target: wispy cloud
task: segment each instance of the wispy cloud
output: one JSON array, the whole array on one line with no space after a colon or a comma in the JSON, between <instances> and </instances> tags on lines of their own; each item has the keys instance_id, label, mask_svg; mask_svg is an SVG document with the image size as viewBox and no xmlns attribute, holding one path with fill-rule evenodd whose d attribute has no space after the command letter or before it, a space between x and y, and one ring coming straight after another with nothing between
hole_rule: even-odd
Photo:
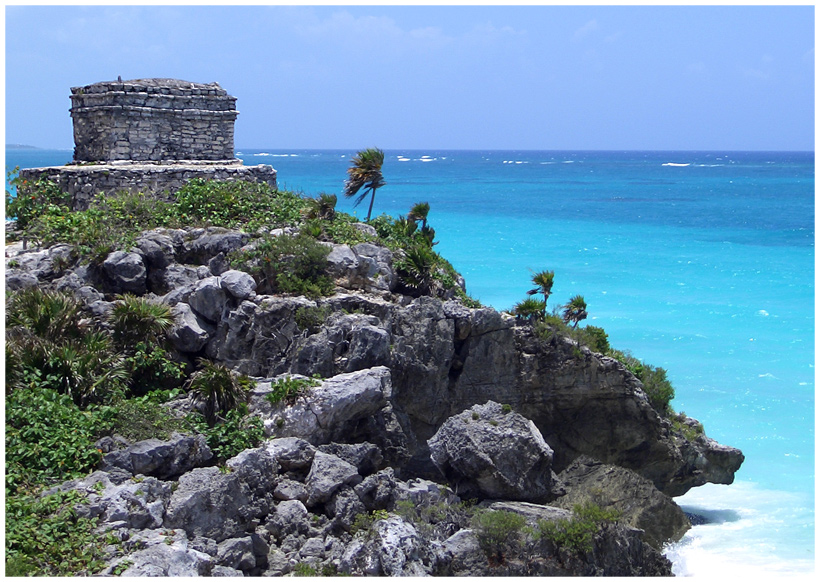
<instances>
[{"instance_id":1,"label":"wispy cloud","mask_svg":"<svg viewBox=\"0 0 820 582\"><path fill-rule=\"evenodd\" d=\"M599 30L600 26L597 21L594 19L589 21L575 31L573 35L574 40L578 41L588 36L594 32Z\"/></svg>"}]
</instances>

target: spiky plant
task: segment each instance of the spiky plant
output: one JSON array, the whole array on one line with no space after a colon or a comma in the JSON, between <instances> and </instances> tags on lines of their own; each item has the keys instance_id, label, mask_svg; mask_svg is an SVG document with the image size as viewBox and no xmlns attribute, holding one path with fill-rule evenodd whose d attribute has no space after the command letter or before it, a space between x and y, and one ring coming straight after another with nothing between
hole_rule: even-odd
<instances>
[{"instance_id":1,"label":"spiky plant","mask_svg":"<svg viewBox=\"0 0 820 582\"><path fill-rule=\"evenodd\" d=\"M582 295L575 295L564 307L563 318L566 323L572 323L574 329L583 320L587 318L587 305Z\"/></svg>"},{"instance_id":2,"label":"spiky plant","mask_svg":"<svg viewBox=\"0 0 820 582\"><path fill-rule=\"evenodd\" d=\"M517 318L529 321L535 321L543 318L545 310L545 301L544 301L530 297L518 303L514 306L513 311Z\"/></svg>"},{"instance_id":3,"label":"spiky plant","mask_svg":"<svg viewBox=\"0 0 820 582\"><path fill-rule=\"evenodd\" d=\"M79 338L83 333L81 323L81 302L73 296L64 293L53 291L44 291L37 287L32 287L14 293L8 297L6 307L6 331L22 332L55 342Z\"/></svg>"},{"instance_id":4,"label":"spiky plant","mask_svg":"<svg viewBox=\"0 0 820 582\"><path fill-rule=\"evenodd\" d=\"M399 274L404 285L423 295L429 291L433 282L433 274L436 264L436 254L428 248L418 245L409 248L404 252L404 256L397 263Z\"/></svg>"},{"instance_id":5,"label":"spiky plant","mask_svg":"<svg viewBox=\"0 0 820 582\"><path fill-rule=\"evenodd\" d=\"M370 221L376 190L386 184L382 174L382 167L384 160L384 152L377 148L368 148L357 153L351 160L351 167L347 169L348 177L344 185L344 195L349 198L359 195L353 206L357 206L370 194L370 202L366 222ZM358 194L363 188L363 192Z\"/></svg>"},{"instance_id":6,"label":"spiky plant","mask_svg":"<svg viewBox=\"0 0 820 582\"><path fill-rule=\"evenodd\" d=\"M169 306L137 296L128 294L119 296L109 316L115 342L120 345L126 347L131 346L141 341L151 341L155 342L169 329L174 325L175 321Z\"/></svg>"},{"instance_id":7,"label":"spiky plant","mask_svg":"<svg viewBox=\"0 0 820 582\"><path fill-rule=\"evenodd\" d=\"M334 194L320 193L317 198L309 198L307 201L308 205L305 214L306 218L311 219L318 219L331 221L334 219L336 212L335 208L337 203L337 196Z\"/></svg>"},{"instance_id":8,"label":"spiky plant","mask_svg":"<svg viewBox=\"0 0 820 582\"><path fill-rule=\"evenodd\" d=\"M202 367L191 375L186 386L193 400L201 409L203 415L210 426L214 426L220 417L224 418L228 411L232 410L247 400L247 392L251 382L245 375L238 375L224 365L214 363L201 357L197 363Z\"/></svg>"}]
</instances>

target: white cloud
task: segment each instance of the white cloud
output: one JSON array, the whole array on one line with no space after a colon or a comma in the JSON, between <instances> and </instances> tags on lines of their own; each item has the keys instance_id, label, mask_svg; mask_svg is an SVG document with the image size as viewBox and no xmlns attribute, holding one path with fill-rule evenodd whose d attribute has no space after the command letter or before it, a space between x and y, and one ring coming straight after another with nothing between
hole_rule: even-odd
<instances>
[{"instance_id":1,"label":"white cloud","mask_svg":"<svg viewBox=\"0 0 820 582\"><path fill-rule=\"evenodd\" d=\"M575 31L573 37L576 41L580 40L594 32L598 30L600 27L596 19L594 19L589 21Z\"/></svg>"}]
</instances>

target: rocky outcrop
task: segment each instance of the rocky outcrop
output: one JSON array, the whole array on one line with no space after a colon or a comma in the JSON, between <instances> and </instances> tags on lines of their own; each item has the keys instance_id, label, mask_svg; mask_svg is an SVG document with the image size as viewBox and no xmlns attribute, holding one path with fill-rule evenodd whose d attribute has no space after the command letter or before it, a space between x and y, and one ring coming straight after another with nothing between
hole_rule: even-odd
<instances>
[{"instance_id":1,"label":"rocky outcrop","mask_svg":"<svg viewBox=\"0 0 820 582\"><path fill-rule=\"evenodd\" d=\"M530 326L489 308L468 308L457 301L400 295L391 252L375 244L331 245L331 272L337 284L336 293L322 299L260 294L251 275L229 268L227 253L250 243L248 235L219 229L157 229L143 234L128 252L112 253L99 267L72 265L70 255L55 248L47 251L7 247L7 287L14 288L38 284L76 293L92 317L103 318L120 292L142 293L170 305L177 321L168 335L181 360L207 357L255 378L248 410L262 419L268 440L215 468L202 440L179 434L169 441L104 444L104 470L68 486L87 492L90 502L82 511L121 535L123 549L111 549L110 568L139 575L285 575L300 564L317 572L384 575L662 575L670 570L657 548L685 533L688 523L671 498L705 482L730 483L744 458L739 450L723 446L701 434L688 438L652 408L639 380L615 359L592 352L562 336L538 337ZM516 535L516 546L489 553L479 526L459 501L478 500L484 510L518 512L535 528L540 520L570 519L572 506L589 501L621 511L621 524L601 524L591 552L571 551L545 539ZM278 382L300 380L302 392L284 401L272 396Z\"/></svg>"}]
</instances>

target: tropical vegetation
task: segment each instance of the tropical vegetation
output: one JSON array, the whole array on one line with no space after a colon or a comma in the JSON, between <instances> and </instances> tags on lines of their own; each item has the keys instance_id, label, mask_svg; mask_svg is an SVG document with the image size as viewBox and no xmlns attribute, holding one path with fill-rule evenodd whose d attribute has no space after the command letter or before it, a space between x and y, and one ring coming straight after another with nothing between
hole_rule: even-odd
<instances>
[{"instance_id":1,"label":"tropical vegetation","mask_svg":"<svg viewBox=\"0 0 820 582\"><path fill-rule=\"evenodd\" d=\"M370 202L366 222L370 222L376 190L386 184L382 172L382 166L384 162L384 152L376 147L358 151L351 160L351 167L347 169L348 177L344 184L344 196L350 198L357 196L354 205L358 206L370 193Z\"/></svg>"}]
</instances>

